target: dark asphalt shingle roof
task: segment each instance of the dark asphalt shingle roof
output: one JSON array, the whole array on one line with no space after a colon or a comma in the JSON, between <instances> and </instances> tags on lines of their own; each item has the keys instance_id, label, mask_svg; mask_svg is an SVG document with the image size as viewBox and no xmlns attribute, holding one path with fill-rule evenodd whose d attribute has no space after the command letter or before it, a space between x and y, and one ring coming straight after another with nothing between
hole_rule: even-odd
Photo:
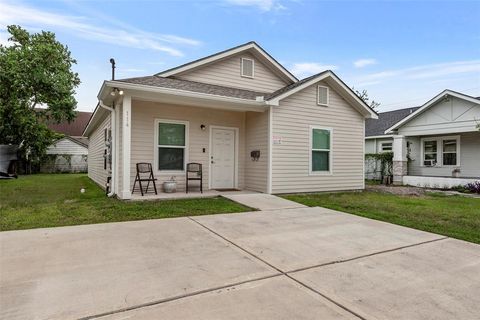
<instances>
[{"instance_id":1,"label":"dark asphalt shingle roof","mask_svg":"<svg viewBox=\"0 0 480 320\"><path fill-rule=\"evenodd\" d=\"M69 136L82 136L83 131L90 118L92 114L91 112L87 112L77 111L75 119L71 122L65 121L57 123L50 121L46 121L48 128L55 132L63 134ZM38 110L44 110L43 108Z\"/></svg>"},{"instance_id":2,"label":"dark asphalt shingle roof","mask_svg":"<svg viewBox=\"0 0 480 320\"><path fill-rule=\"evenodd\" d=\"M237 98L251 100L255 100L259 96L267 96L268 93L257 92L253 91L228 87L185 80L155 76L146 76L142 77L114 80L116 81L151 86L174 89L200 93L210 94L220 96Z\"/></svg>"},{"instance_id":3,"label":"dark asphalt shingle roof","mask_svg":"<svg viewBox=\"0 0 480 320\"><path fill-rule=\"evenodd\" d=\"M421 107L411 107L413 108L408 108L391 111L388 112L378 113L378 119L367 119L365 126L365 137L372 136L377 136L384 135L386 130L392 126L420 108Z\"/></svg>"}]
</instances>

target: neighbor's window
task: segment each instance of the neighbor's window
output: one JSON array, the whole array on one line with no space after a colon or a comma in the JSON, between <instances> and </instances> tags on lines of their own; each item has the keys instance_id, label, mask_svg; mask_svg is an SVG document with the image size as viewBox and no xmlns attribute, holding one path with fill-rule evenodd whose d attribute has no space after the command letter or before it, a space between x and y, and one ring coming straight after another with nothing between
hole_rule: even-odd
<instances>
[{"instance_id":1,"label":"neighbor's window","mask_svg":"<svg viewBox=\"0 0 480 320\"><path fill-rule=\"evenodd\" d=\"M443 150L442 148L443 154L443 165L453 165L453 166L457 165L457 141L458 140L455 139L451 140L443 140Z\"/></svg>"},{"instance_id":2,"label":"neighbor's window","mask_svg":"<svg viewBox=\"0 0 480 320\"><path fill-rule=\"evenodd\" d=\"M158 156L158 170L168 170L183 171L185 163L186 143L186 123L168 122L162 122L164 121L158 123L158 136L157 140Z\"/></svg>"},{"instance_id":3,"label":"neighbor's window","mask_svg":"<svg viewBox=\"0 0 480 320\"><path fill-rule=\"evenodd\" d=\"M312 143L311 148L311 172L329 172L331 164L330 163L331 141L331 130L325 129L315 128L311 128L311 139Z\"/></svg>"},{"instance_id":4,"label":"neighbor's window","mask_svg":"<svg viewBox=\"0 0 480 320\"><path fill-rule=\"evenodd\" d=\"M329 102L329 88L324 86L319 86L321 85L317 86L317 104L319 105L328 106Z\"/></svg>"},{"instance_id":5,"label":"neighbor's window","mask_svg":"<svg viewBox=\"0 0 480 320\"><path fill-rule=\"evenodd\" d=\"M424 165L427 166L432 166L436 164L437 162L437 142L436 140L432 140L430 141L424 141Z\"/></svg>"},{"instance_id":6,"label":"neighbor's window","mask_svg":"<svg viewBox=\"0 0 480 320\"><path fill-rule=\"evenodd\" d=\"M393 150L392 147L392 143L390 142L383 142L385 143L381 143L381 151L384 152L391 152Z\"/></svg>"},{"instance_id":7,"label":"neighbor's window","mask_svg":"<svg viewBox=\"0 0 480 320\"><path fill-rule=\"evenodd\" d=\"M244 77L253 78L254 76L254 60L252 59L245 58L241 58L241 76Z\"/></svg>"}]
</instances>

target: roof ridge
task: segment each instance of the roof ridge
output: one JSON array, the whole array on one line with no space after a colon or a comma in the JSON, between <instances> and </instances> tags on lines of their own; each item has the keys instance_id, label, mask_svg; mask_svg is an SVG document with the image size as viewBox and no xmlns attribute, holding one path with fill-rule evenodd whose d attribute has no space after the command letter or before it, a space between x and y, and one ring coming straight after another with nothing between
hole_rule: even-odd
<instances>
[{"instance_id":1,"label":"roof ridge","mask_svg":"<svg viewBox=\"0 0 480 320\"><path fill-rule=\"evenodd\" d=\"M261 46L257 42L253 41L250 41L221 51L220 51L185 63L162 71L155 74L156 75L167 74L178 69L181 69L188 66L214 57L249 45L254 45L260 53L266 56L274 62L273 65L291 81L296 83L298 80L288 69L279 62L269 53Z\"/></svg>"}]
</instances>

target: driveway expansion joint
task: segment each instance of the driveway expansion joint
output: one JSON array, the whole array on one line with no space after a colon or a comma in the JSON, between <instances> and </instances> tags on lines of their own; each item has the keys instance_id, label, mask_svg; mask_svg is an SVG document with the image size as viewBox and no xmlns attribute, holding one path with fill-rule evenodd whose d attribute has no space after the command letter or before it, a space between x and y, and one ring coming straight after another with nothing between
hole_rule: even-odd
<instances>
[{"instance_id":1,"label":"driveway expansion joint","mask_svg":"<svg viewBox=\"0 0 480 320\"><path fill-rule=\"evenodd\" d=\"M347 259L330 262L308 267L296 269L291 271L284 271L237 244L236 243L217 232L191 217L187 218L215 235L253 257L279 272L279 275L283 275L302 286L327 300L362 320L368 320L356 312L338 302L317 290L295 278L289 274L324 266L342 263L360 259L382 254L422 245L447 239L450 237L442 237L413 244L380 251L356 257Z\"/></svg>"},{"instance_id":2,"label":"driveway expansion joint","mask_svg":"<svg viewBox=\"0 0 480 320\"><path fill-rule=\"evenodd\" d=\"M348 259L340 260L297 269L289 271L284 271L237 244L224 236L191 217L185 217L194 223L218 237L252 257L268 266L278 273L225 285L196 291L189 293L153 301L124 308L93 315L80 318L77 320L91 320L129 311L157 305L186 298L220 290L248 283L284 276L289 279L320 296L356 317L363 320L368 320L356 312L338 302L317 290L297 279L290 274L329 265L342 263L382 254L430 243L448 239L448 237L444 237L422 242L395 248L372 253Z\"/></svg>"},{"instance_id":3,"label":"driveway expansion joint","mask_svg":"<svg viewBox=\"0 0 480 320\"><path fill-rule=\"evenodd\" d=\"M361 259L370 257L396 251L427 244L444 240L449 239L449 237L442 237L437 239L429 240L413 244L380 251L351 258L334 261L324 263L316 265L300 268L284 272L290 274L321 267L326 266L342 263L348 262Z\"/></svg>"},{"instance_id":4,"label":"driveway expansion joint","mask_svg":"<svg viewBox=\"0 0 480 320\"><path fill-rule=\"evenodd\" d=\"M163 299L152 301L145 303L124 308L119 309L85 317L79 318L76 320L90 320L97 319L108 316L129 311L157 305L189 297L196 296L202 294L224 289L249 283L263 280L282 276L284 274L279 273L256 278L238 282L212 288L205 289L181 295L179 295Z\"/></svg>"},{"instance_id":5,"label":"driveway expansion joint","mask_svg":"<svg viewBox=\"0 0 480 320\"><path fill-rule=\"evenodd\" d=\"M318 291L298 280L289 275L288 272L283 271L261 258L242 247L218 233L192 218L188 217L193 221L207 230L213 233L222 239L233 245L246 253L251 256L255 258L274 269L281 273L278 276L282 275L288 278L307 289L319 295L325 299L336 305L342 309L363 320L368 320L361 316L354 311L351 310L345 306L339 303Z\"/></svg>"}]
</instances>

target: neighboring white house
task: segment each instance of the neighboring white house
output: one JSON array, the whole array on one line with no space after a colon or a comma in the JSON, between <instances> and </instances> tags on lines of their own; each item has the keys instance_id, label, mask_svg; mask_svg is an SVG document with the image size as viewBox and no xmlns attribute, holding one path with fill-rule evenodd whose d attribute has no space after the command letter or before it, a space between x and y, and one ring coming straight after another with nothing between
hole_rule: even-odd
<instances>
[{"instance_id":1,"label":"neighboring white house","mask_svg":"<svg viewBox=\"0 0 480 320\"><path fill-rule=\"evenodd\" d=\"M405 184L434 187L450 187L476 180L480 180L480 132L477 126L480 121L480 99L450 90L445 90L420 107L403 109L379 114L379 120L368 120L366 124L365 153L394 152L393 171L393 179L396 184Z\"/></svg>"},{"instance_id":2,"label":"neighboring white house","mask_svg":"<svg viewBox=\"0 0 480 320\"><path fill-rule=\"evenodd\" d=\"M155 176L160 183L176 176L179 191L185 188L185 165L191 161L203 164L204 189L248 189L266 193L283 193L364 189L364 141L365 119L378 116L345 84L332 72L328 70L300 81L253 41L234 48L170 69L152 76L117 80L104 82L98 95L99 103L83 134L90 139L88 165L90 178L103 187L111 176L111 193L125 199L130 199L136 170L135 163L152 162Z\"/></svg>"},{"instance_id":3,"label":"neighboring white house","mask_svg":"<svg viewBox=\"0 0 480 320\"><path fill-rule=\"evenodd\" d=\"M50 156L41 164L41 172L58 173L76 173L87 172L88 145L86 139L77 139L67 136L65 136L49 146L46 153Z\"/></svg>"},{"instance_id":4,"label":"neighboring white house","mask_svg":"<svg viewBox=\"0 0 480 320\"><path fill-rule=\"evenodd\" d=\"M47 148L47 156L40 166L40 172L51 173L68 172L72 173L83 172L87 172L88 142L88 138L82 136L83 131L90 118L93 113L87 112L76 112L76 117L72 122L64 121L59 123L49 122L45 122L51 130L64 135L64 137L56 141Z\"/></svg>"}]
</instances>

